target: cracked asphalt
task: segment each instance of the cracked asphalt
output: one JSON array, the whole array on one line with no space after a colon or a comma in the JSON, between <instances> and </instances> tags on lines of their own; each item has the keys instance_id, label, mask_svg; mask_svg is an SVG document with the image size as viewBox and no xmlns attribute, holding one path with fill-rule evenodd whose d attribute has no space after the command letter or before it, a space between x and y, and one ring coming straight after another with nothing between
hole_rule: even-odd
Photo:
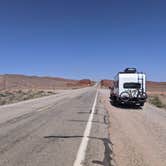
<instances>
[{"instance_id":1,"label":"cracked asphalt","mask_svg":"<svg viewBox=\"0 0 166 166\"><path fill-rule=\"evenodd\" d=\"M94 87L85 88L76 90L68 90L56 95L14 104L3 106L0 107L0 166L72 166L76 158L77 152L81 142L92 107L97 89ZM92 128L86 153L85 160L82 165L89 166L96 166L101 165L108 166L112 166L113 157L112 154L112 143L109 139L109 131L108 133L109 121L108 115L100 99L100 94L99 94L92 124Z\"/></svg>"}]
</instances>

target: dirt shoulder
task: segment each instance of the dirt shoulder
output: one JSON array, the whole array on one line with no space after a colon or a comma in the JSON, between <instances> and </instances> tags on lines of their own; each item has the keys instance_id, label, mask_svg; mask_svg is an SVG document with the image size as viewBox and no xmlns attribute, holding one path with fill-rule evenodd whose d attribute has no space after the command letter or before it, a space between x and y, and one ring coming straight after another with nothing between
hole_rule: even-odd
<instances>
[{"instance_id":1,"label":"dirt shoulder","mask_svg":"<svg viewBox=\"0 0 166 166\"><path fill-rule=\"evenodd\" d=\"M134 109L118 108L111 105L109 101L109 91L102 89L100 92L101 100L105 108L109 112L110 126L109 130L110 132L110 139L113 144L113 155L116 165L121 166L165 166L166 164L166 133L166 112L147 103L142 109Z\"/></svg>"},{"instance_id":2,"label":"dirt shoulder","mask_svg":"<svg viewBox=\"0 0 166 166\"><path fill-rule=\"evenodd\" d=\"M159 92L161 93L157 92L155 92L151 93L153 92L148 92L148 102L160 108L165 108L166 110L166 93L162 92L163 93Z\"/></svg>"}]
</instances>

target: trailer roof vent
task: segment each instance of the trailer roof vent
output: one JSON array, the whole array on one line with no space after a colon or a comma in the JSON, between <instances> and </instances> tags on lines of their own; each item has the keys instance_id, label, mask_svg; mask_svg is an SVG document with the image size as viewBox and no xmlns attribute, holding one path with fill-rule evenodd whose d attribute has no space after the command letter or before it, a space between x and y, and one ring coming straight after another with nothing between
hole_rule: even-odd
<instances>
[{"instance_id":1,"label":"trailer roof vent","mask_svg":"<svg viewBox=\"0 0 166 166\"><path fill-rule=\"evenodd\" d=\"M137 72L136 68L127 68L123 71L126 73L136 73Z\"/></svg>"}]
</instances>

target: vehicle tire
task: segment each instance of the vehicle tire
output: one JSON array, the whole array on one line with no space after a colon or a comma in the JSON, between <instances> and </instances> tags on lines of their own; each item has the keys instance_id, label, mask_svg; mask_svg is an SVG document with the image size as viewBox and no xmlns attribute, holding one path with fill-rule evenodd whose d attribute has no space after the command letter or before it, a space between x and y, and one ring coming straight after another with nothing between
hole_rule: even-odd
<instances>
[{"instance_id":1,"label":"vehicle tire","mask_svg":"<svg viewBox=\"0 0 166 166\"><path fill-rule=\"evenodd\" d=\"M116 106L117 101L115 96L114 95L111 99L111 102L113 106Z\"/></svg>"},{"instance_id":2,"label":"vehicle tire","mask_svg":"<svg viewBox=\"0 0 166 166\"><path fill-rule=\"evenodd\" d=\"M121 93L120 96L120 100L126 103L130 100L130 96L129 92L125 91Z\"/></svg>"},{"instance_id":3,"label":"vehicle tire","mask_svg":"<svg viewBox=\"0 0 166 166\"><path fill-rule=\"evenodd\" d=\"M143 92L142 97L146 100L148 98L147 93Z\"/></svg>"},{"instance_id":4,"label":"vehicle tire","mask_svg":"<svg viewBox=\"0 0 166 166\"><path fill-rule=\"evenodd\" d=\"M140 103L140 106L143 107L144 105L144 103Z\"/></svg>"},{"instance_id":5,"label":"vehicle tire","mask_svg":"<svg viewBox=\"0 0 166 166\"><path fill-rule=\"evenodd\" d=\"M110 92L110 100L113 100L113 96Z\"/></svg>"}]
</instances>

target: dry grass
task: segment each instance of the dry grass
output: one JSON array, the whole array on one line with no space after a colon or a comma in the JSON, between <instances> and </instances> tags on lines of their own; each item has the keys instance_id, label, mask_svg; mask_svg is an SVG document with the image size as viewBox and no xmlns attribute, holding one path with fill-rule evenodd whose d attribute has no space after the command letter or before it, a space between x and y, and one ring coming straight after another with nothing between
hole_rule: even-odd
<instances>
[{"instance_id":1,"label":"dry grass","mask_svg":"<svg viewBox=\"0 0 166 166\"><path fill-rule=\"evenodd\" d=\"M166 108L166 95L162 94L157 94L155 95L150 95L149 98L149 102L154 105L160 108Z\"/></svg>"},{"instance_id":2,"label":"dry grass","mask_svg":"<svg viewBox=\"0 0 166 166\"><path fill-rule=\"evenodd\" d=\"M56 93L52 92L53 91L35 91L31 90L25 91L20 90L18 91L10 92L6 91L4 92L0 92L0 105L2 105L14 103L21 101L32 99L41 97L46 96L52 95Z\"/></svg>"}]
</instances>

